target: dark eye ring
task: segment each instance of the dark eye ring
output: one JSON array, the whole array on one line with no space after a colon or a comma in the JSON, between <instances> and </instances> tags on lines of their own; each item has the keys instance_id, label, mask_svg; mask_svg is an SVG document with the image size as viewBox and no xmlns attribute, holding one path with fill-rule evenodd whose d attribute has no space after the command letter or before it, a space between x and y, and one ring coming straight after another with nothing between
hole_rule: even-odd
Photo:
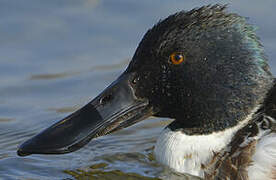
<instances>
[{"instance_id":1,"label":"dark eye ring","mask_svg":"<svg viewBox=\"0 0 276 180\"><path fill-rule=\"evenodd\" d=\"M171 54L169 58L171 63L175 64L173 65L178 65L182 63L185 59L185 57L182 53L176 52L175 52Z\"/></svg>"}]
</instances>

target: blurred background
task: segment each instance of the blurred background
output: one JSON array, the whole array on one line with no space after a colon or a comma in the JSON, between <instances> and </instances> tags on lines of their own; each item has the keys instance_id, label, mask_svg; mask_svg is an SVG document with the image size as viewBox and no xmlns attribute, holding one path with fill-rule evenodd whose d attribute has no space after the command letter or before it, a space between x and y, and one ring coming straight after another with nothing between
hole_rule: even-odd
<instances>
[{"instance_id":1,"label":"blurred background","mask_svg":"<svg viewBox=\"0 0 276 180\"><path fill-rule=\"evenodd\" d=\"M160 132L171 120L151 118L134 126L111 135L100 138L91 142L82 149L71 154L56 156L34 155L22 158L16 155L16 150L19 144L85 104L94 97L119 75L126 67L144 33L157 22L171 14L181 10L187 10L204 5L217 3L228 4L229 11L237 13L248 18L248 22L258 27L257 33L264 45L274 75L276 71L276 47L275 0L241 0L230 3L226 1L175 0L167 1L157 0L153 1L143 0L138 1L126 0L109 1L105 0L56 0L28 0L22 1L0 0L0 158L0 179L80 179L84 178L103 179L151 179L170 176L174 173L160 167L153 158L152 151L155 142Z\"/></svg>"}]
</instances>

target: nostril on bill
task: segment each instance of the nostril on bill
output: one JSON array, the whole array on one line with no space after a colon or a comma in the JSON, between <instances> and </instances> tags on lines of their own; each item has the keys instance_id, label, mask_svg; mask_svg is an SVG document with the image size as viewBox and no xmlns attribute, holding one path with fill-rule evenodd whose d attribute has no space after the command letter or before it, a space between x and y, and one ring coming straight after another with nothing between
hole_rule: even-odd
<instances>
[{"instance_id":1,"label":"nostril on bill","mask_svg":"<svg viewBox=\"0 0 276 180\"><path fill-rule=\"evenodd\" d=\"M112 95L110 94L108 94L106 95L101 98L100 97L100 101L99 99L101 105L105 105L107 103L112 99Z\"/></svg>"}]
</instances>

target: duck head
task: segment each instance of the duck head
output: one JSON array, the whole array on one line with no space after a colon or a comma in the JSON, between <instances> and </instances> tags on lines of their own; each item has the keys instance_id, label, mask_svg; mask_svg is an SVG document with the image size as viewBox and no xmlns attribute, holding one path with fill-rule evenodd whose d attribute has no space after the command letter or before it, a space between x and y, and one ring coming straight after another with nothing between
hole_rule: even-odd
<instances>
[{"instance_id":1,"label":"duck head","mask_svg":"<svg viewBox=\"0 0 276 180\"><path fill-rule=\"evenodd\" d=\"M60 154L67 153L77 150L86 144L92 139L124 128L152 116L172 118L176 120L169 126L173 128L180 128L188 134L206 134L232 127L247 116L253 108L262 103L266 94L273 84L273 78L270 72L263 49L254 32L254 28L246 23L245 19L235 14L225 12L225 6L217 5L213 6L207 6L187 12L183 11L170 16L157 24L146 33L139 45L130 63L125 72L98 96L82 108L38 134L21 145L18 150L18 155L22 156L32 154Z\"/></svg>"}]
</instances>

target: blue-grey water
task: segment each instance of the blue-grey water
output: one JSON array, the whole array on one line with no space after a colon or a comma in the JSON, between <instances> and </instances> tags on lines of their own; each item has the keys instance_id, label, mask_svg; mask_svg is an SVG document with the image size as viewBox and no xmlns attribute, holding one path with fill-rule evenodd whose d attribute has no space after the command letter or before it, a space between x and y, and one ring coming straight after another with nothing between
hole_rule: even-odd
<instances>
[{"instance_id":1,"label":"blue-grey water","mask_svg":"<svg viewBox=\"0 0 276 180\"><path fill-rule=\"evenodd\" d=\"M125 69L145 31L162 18L180 10L187 10L204 5L220 2L229 4L229 11L236 12L243 16L248 17L248 21L258 27L257 33L264 45L273 73L276 73L276 43L276 23L275 0L241 0L233 2L225 1L174 0L168 1L157 0L153 1L143 0L138 1L126 0L109 1L105 0L58 0L28 0L22 1L0 0L0 158L0 179L104 179L147 179L173 176L173 172L165 169L156 163L152 155L152 150L157 137L162 129L171 120L151 118L134 126L116 133L94 140L82 149L74 153L63 155L34 155L22 158L15 155L18 145L50 125L64 117L85 104L94 97L118 76Z\"/></svg>"}]
</instances>

